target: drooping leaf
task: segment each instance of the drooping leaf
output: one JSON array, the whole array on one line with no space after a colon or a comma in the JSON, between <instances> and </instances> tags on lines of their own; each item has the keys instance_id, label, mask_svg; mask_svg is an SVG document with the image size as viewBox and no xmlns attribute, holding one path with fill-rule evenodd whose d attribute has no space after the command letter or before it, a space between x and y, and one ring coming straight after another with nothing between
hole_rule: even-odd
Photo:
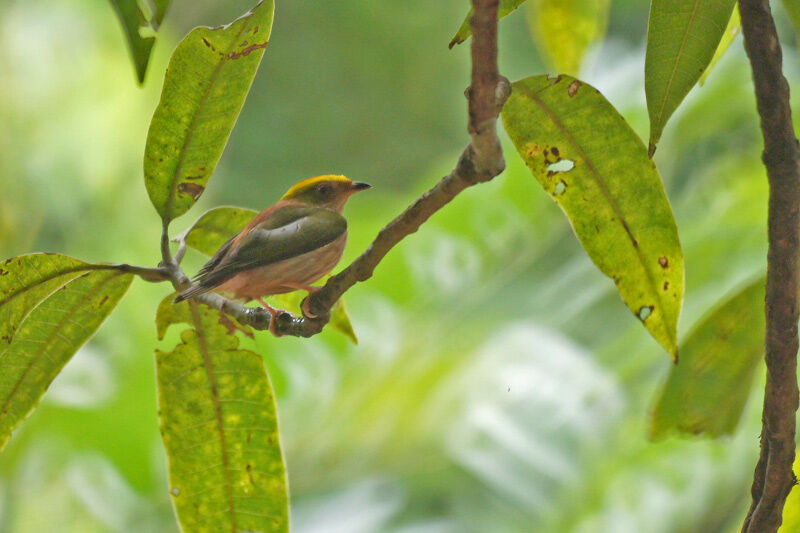
<instances>
[{"instance_id":1,"label":"drooping leaf","mask_svg":"<svg viewBox=\"0 0 800 533\"><path fill-rule=\"evenodd\" d=\"M652 439L661 439L672 433L703 434L714 437L734 432L752 387L755 371L763 357L765 328L763 306L765 290L765 279L761 278L742 289L703 318L681 346L679 364L672 366L665 384L658 395L651 419L650 434Z\"/></svg>"},{"instance_id":2,"label":"drooping leaf","mask_svg":"<svg viewBox=\"0 0 800 533\"><path fill-rule=\"evenodd\" d=\"M609 14L610 0L532 0L527 4L528 12L528 20L535 43L547 65L558 72L573 75L578 74L585 52L591 44L602 37L606 30Z\"/></svg>"},{"instance_id":3,"label":"drooping leaf","mask_svg":"<svg viewBox=\"0 0 800 533\"><path fill-rule=\"evenodd\" d=\"M471 9L465 18L457 32L449 43L449 48L453 48L456 44L460 44L468 39L472 34L470 23L470 19L475 11ZM498 15L499 20L503 18L518 8L526 0L499 0Z\"/></svg>"},{"instance_id":4,"label":"drooping leaf","mask_svg":"<svg viewBox=\"0 0 800 533\"><path fill-rule=\"evenodd\" d=\"M156 321L161 335L170 324L187 323L190 327L181 332L181 342L170 352L156 350L158 397L161 429L169 465L170 493L182 531L197 532L240 531L288 532L288 493L286 475L279 439L277 415L272 388L260 356L250 351L240 349L238 337L229 334L217 311L191 300L172 305L170 296L160 305Z\"/></svg>"},{"instance_id":5,"label":"drooping leaf","mask_svg":"<svg viewBox=\"0 0 800 533\"><path fill-rule=\"evenodd\" d=\"M169 221L185 213L201 195L219 160L242 107L268 42L272 23L274 5L272 0L263 0L250 12L229 25L216 28L196 28L186 36L173 53L167 71L160 101L152 120L148 134L144 160L145 184L151 200L162 219Z\"/></svg>"},{"instance_id":6,"label":"drooping leaf","mask_svg":"<svg viewBox=\"0 0 800 533\"><path fill-rule=\"evenodd\" d=\"M188 245L206 255L212 255L226 242L243 228L258 212L240 207L217 207L206 212L181 236ZM331 310L330 326L342 333L356 344L357 339L342 299ZM303 291L273 296L281 308L300 315L300 306L306 295Z\"/></svg>"},{"instance_id":7,"label":"drooping leaf","mask_svg":"<svg viewBox=\"0 0 800 533\"><path fill-rule=\"evenodd\" d=\"M738 6L738 4L734 4L734 8L730 19L717 48L708 66L703 73L698 82L702 86L707 79L710 73L719 60L723 57L734 40L741 30L741 21Z\"/></svg>"},{"instance_id":8,"label":"drooping leaf","mask_svg":"<svg viewBox=\"0 0 800 533\"><path fill-rule=\"evenodd\" d=\"M640 139L608 101L594 88L570 76L550 77L543 75L526 78L512 85L513 92L502 112L503 123L516 148L535 177L565 212L576 234L592 260L602 272L613 279L624 302L643 323L652 336L675 357L677 349L676 331L684 290L683 256L673 215L657 170Z\"/></svg>"},{"instance_id":9,"label":"drooping leaf","mask_svg":"<svg viewBox=\"0 0 800 533\"><path fill-rule=\"evenodd\" d=\"M157 30L163 19L169 4L169 0L155 0L155 12L151 14L143 12L137 0L110 0L112 6L117 14L125 33L132 59L139 83L143 83L145 76L152 48L156 38L145 34L153 33Z\"/></svg>"},{"instance_id":10,"label":"drooping leaf","mask_svg":"<svg viewBox=\"0 0 800 533\"><path fill-rule=\"evenodd\" d=\"M708 66L719 44L731 16L735 0L651 0L645 66L645 88L650 124L649 154L653 153L667 121Z\"/></svg>"},{"instance_id":11,"label":"drooping leaf","mask_svg":"<svg viewBox=\"0 0 800 533\"><path fill-rule=\"evenodd\" d=\"M37 404L54 378L77 350L91 337L123 296L133 279L133 275L111 270L85 272L68 281L28 313L26 317L16 330L10 344L0 349L0 450L4 447L12 432Z\"/></svg>"}]
</instances>

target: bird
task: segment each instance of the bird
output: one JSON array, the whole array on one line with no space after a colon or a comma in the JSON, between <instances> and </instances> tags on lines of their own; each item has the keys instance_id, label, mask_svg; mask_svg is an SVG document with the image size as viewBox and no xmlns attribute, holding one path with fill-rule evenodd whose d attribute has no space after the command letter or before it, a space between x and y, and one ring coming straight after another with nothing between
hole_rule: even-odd
<instances>
[{"instance_id":1,"label":"bird","mask_svg":"<svg viewBox=\"0 0 800 533\"><path fill-rule=\"evenodd\" d=\"M368 183L351 180L341 175L323 175L305 179L292 186L279 201L260 212L238 233L226 241L194 277L192 285L178 294L174 301L179 302L212 291L229 295L238 300L259 302L271 315L269 330L276 336L275 319L282 311L271 306L264 301L265 297L299 290L303 290L311 294L320 288L311 286L332 270L341 259L347 239L347 222L341 214L347 201L354 193L371 188Z\"/></svg>"}]
</instances>

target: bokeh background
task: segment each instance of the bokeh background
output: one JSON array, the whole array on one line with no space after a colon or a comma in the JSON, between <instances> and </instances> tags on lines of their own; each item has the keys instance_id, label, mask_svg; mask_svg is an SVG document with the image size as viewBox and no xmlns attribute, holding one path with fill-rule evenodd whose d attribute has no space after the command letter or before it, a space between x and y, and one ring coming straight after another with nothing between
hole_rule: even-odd
<instances>
[{"instance_id":1,"label":"bokeh background","mask_svg":"<svg viewBox=\"0 0 800 533\"><path fill-rule=\"evenodd\" d=\"M756 386L736 434L716 441L674 438L653 444L646 439L648 412L672 362L620 301L610 280L598 273L579 246L564 216L528 173L507 141L508 171L491 183L470 189L389 254L371 281L352 288L346 299L360 344L331 331L309 340L275 339L264 333L248 343L264 357L277 392L283 444L290 475L293 529L299 533L600 532L735 532L747 507L749 482L757 455L761 394ZM226 204L262 209L300 177L339 172L376 186L347 207L352 233L344 261L356 257L385 222L450 169L467 140L464 89L469 80L468 46L446 48L466 11L466 1L393 0L277 1L273 35L248 100L215 175L198 206L172 226L179 232L208 207ZM137 87L118 21L106 0L1 0L0 5L0 258L36 251L57 251L87 260L156 264L160 223L148 201L141 176L144 143L171 49L192 26L226 23L251 7L252 0L205 2L174 0L158 39L144 88ZM137 281L96 337L77 353L0 457L0 532L177 532L167 492L165 458L158 431L153 352L157 345L153 311L168 287ZM751 81L739 36L703 87L695 88L669 124L655 157L675 212L686 257L687 291L680 329L682 337L715 302L765 269L766 178L759 162L760 140ZM608 35L587 57L580 76L601 90L645 139L648 127L643 86L647 1L613 0ZM546 71L533 43L523 11L501 22L501 70L510 80ZM796 37L779 5L775 5L790 82L800 82ZM204 260L190 251L185 266L193 272Z\"/></svg>"}]
</instances>

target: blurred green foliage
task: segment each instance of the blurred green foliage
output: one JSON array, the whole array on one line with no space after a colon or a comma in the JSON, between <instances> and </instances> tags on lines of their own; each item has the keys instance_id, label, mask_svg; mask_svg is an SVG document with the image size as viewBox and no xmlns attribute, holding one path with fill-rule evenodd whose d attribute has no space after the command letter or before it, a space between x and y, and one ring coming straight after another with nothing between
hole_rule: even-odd
<instances>
[{"instance_id":1,"label":"blurred green foliage","mask_svg":"<svg viewBox=\"0 0 800 533\"><path fill-rule=\"evenodd\" d=\"M735 531L747 505L747 490L757 452L760 394L756 386L735 436L714 441L667 439L654 445L645 439L651 400L671 364L585 255L560 211L533 179L507 143L508 170L500 179L467 191L389 255L372 280L348 292L348 309L360 342L356 347L333 331L309 340L257 337L241 345L264 356L276 391L292 496L293 529L299 532L692 532ZM466 2L356 0L351 2L278 2L270 47L213 181L196 208L174 226L180 232L211 205L230 204L261 210L301 177L338 172L377 186L346 209L351 228L345 262L355 257L389 218L449 170L466 142L464 89L468 79L468 46L448 51L447 42L465 14ZM223 24L251 7L251 1L173 4L158 35L145 88L137 89L118 22L106 0L6 0L0 8L0 258L45 249L92 260L155 264L160 223L147 198L141 170L145 139L171 48L192 26ZM167 287L137 281L96 337L73 358L0 457L0 532L176 532L156 411L154 348L175 346L177 333L156 342L154 312ZM686 299L678 334L681 339L710 307L765 268L766 179L759 162L760 142L749 73L738 37L702 88L693 89L664 132L655 157L675 213L686 262ZM644 139L648 130L643 81L647 2L613 1L607 38L588 55L580 76L598 88ZM501 23L501 71L512 80L543 71L522 14L513 13ZM800 79L795 37L787 18L778 14L790 84ZM189 251L186 270L193 271L205 258Z\"/></svg>"}]
</instances>

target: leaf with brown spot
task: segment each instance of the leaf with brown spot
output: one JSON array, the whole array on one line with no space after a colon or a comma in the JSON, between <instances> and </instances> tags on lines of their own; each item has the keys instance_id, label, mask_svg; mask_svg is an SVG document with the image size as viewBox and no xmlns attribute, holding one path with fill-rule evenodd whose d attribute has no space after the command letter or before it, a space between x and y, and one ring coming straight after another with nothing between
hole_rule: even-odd
<instances>
[{"instance_id":1,"label":"leaf with brown spot","mask_svg":"<svg viewBox=\"0 0 800 533\"><path fill-rule=\"evenodd\" d=\"M610 103L593 87L565 75L554 78L542 75L530 77L514 83L512 93L502 112L504 126L515 146L534 176L566 213L578 238L592 260L602 272L613 279L624 302L640 319L652 336L674 356L677 352L677 324L682 304L684 281L683 257L674 218L659 175L640 139ZM553 163L543 156L538 147L557 146L561 162L570 160L574 166L559 172L559 180L552 178ZM666 281L673 291L666 295L662 288ZM670 268L662 268L660 258L668 262ZM579 87L571 96L569 87ZM652 311L640 316L642 308Z\"/></svg>"},{"instance_id":2,"label":"leaf with brown spot","mask_svg":"<svg viewBox=\"0 0 800 533\"><path fill-rule=\"evenodd\" d=\"M252 11L228 25L216 28L197 28L187 35L173 52L166 75L161 98L152 120L148 134L144 160L145 183L151 200L162 219L169 221L187 212L203 192L219 160L248 93L270 35L274 8L273 0L263 0ZM253 44L243 45L245 35Z\"/></svg>"}]
</instances>

